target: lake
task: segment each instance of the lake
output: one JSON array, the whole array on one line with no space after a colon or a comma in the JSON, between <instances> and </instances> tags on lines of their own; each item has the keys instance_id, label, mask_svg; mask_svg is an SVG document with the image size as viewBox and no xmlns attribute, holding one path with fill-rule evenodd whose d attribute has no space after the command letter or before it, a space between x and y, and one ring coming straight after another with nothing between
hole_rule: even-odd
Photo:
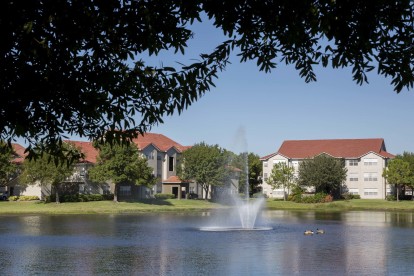
<instances>
[{"instance_id":1,"label":"lake","mask_svg":"<svg viewBox=\"0 0 414 276\"><path fill-rule=\"evenodd\" d=\"M217 224L230 218L225 210L212 212L177 214L166 213L115 215L37 215L1 216L0 235L0 259L2 275L413 275L414 267L414 214L410 212L371 212L363 211L341 212L287 211L263 211L256 224L272 228L264 231L232 231L222 232L200 231L201 227ZM317 228L325 230L325 234L303 235L305 229L317 230Z\"/></svg>"}]
</instances>

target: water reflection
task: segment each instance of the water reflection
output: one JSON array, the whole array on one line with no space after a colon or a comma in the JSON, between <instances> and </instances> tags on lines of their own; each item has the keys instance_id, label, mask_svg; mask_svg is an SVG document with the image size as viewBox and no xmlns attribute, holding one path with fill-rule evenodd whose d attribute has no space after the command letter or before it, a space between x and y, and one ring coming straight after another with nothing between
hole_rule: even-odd
<instances>
[{"instance_id":1,"label":"water reflection","mask_svg":"<svg viewBox=\"0 0 414 276\"><path fill-rule=\"evenodd\" d=\"M393 275L409 275L414 269L414 226L412 213L384 212L326 212L266 211L261 213L260 224L273 227L272 231L230 232L206 232L198 231L199 227L207 225L214 213L184 214L97 215L67 216L6 216L1 218L0 235L1 239L0 258L3 275L189 275ZM303 235L304 229L324 229L326 234L307 236Z\"/></svg>"}]
</instances>

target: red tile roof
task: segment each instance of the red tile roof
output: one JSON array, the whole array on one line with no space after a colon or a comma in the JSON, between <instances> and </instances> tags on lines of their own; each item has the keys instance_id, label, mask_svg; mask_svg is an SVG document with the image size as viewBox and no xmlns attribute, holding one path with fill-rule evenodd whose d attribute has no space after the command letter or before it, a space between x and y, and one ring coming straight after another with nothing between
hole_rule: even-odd
<instances>
[{"instance_id":1,"label":"red tile roof","mask_svg":"<svg viewBox=\"0 0 414 276\"><path fill-rule=\"evenodd\" d=\"M174 148L181 152L191 147L189 146L184 146L161 134L148 133L139 136L132 141L137 145L139 150L144 150L147 146L152 145L162 152L165 152L172 148ZM92 142L82 141L76 141L68 140L64 142L72 143L78 148L85 154L85 159L80 162L96 163L97 157L99 153L93 146Z\"/></svg>"},{"instance_id":2,"label":"red tile roof","mask_svg":"<svg viewBox=\"0 0 414 276\"><path fill-rule=\"evenodd\" d=\"M25 148L19 144L16 143L12 143L12 147L16 155L16 156L12 161L13 163L20 164L24 161L24 159L27 155L27 153L25 153Z\"/></svg>"},{"instance_id":3,"label":"red tile roof","mask_svg":"<svg viewBox=\"0 0 414 276\"><path fill-rule=\"evenodd\" d=\"M375 138L373 139L348 139L314 140L288 140L283 142L277 153L290 158L297 158L301 159L306 158L311 158L322 153L325 153L338 158L358 158L370 152L373 152L385 158L393 158L394 156L386 151L384 140L381 138Z\"/></svg>"},{"instance_id":4,"label":"red tile roof","mask_svg":"<svg viewBox=\"0 0 414 276\"><path fill-rule=\"evenodd\" d=\"M81 150L81 151L85 156L86 157L82 160L80 160L80 163L96 163L97 157L99 153L97 149L93 147L93 143L88 141L76 141L68 140L64 142L66 142L72 144L77 148Z\"/></svg>"},{"instance_id":5,"label":"red tile roof","mask_svg":"<svg viewBox=\"0 0 414 276\"><path fill-rule=\"evenodd\" d=\"M151 133L146 133L143 135L139 135L137 138L133 139L134 143L137 144L138 148L141 150L145 149L147 146L151 145L151 144L157 148L161 151L165 152L174 147L175 148L179 151L181 152L189 148L189 146L184 146L161 134Z\"/></svg>"},{"instance_id":6,"label":"red tile roof","mask_svg":"<svg viewBox=\"0 0 414 276\"><path fill-rule=\"evenodd\" d=\"M171 176L167 179L162 181L164 182L162 183L188 183L188 181L181 180L178 176Z\"/></svg>"},{"instance_id":7,"label":"red tile roof","mask_svg":"<svg viewBox=\"0 0 414 276\"><path fill-rule=\"evenodd\" d=\"M278 154L276 153L278 152L274 153L261 157L260 160L266 160Z\"/></svg>"}]
</instances>

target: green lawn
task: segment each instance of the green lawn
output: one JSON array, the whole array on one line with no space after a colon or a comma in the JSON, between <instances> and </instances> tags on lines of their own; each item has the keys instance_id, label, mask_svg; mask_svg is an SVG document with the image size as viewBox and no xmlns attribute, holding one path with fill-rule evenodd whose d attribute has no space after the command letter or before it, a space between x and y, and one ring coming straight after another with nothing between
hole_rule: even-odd
<instances>
[{"instance_id":1,"label":"green lawn","mask_svg":"<svg viewBox=\"0 0 414 276\"><path fill-rule=\"evenodd\" d=\"M321 203L315 204L299 203L270 200L270 198L267 202L267 209L273 210L286 209L295 209L302 210L306 209L313 210L339 211L344 210L372 210L405 211L414 211L414 201L392 201L369 199L362 199L346 200L334 201L330 203Z\"/></svg>"},{"instance_id":2,"label":"green lawn","mask_svg":"<svg viewBox=\"0 0 414 276\"><path fill-rule=\"evenodd\" d=\"M111 201L75 202L76 203L62 203L58 204L54 203L45 203L36 201L0 201L0 214L82 214L105 213L123 213L146 212L166 212L170 211L179 212L202 211L225 207L225 206L207 201L201 200L183 200L172 199L168 200L152 200L136 202L121 202L115 203Z\"/></svg>"},{"instance_id":3,"label":"green lawn","mask_svg":"<svg viewBox=\"0 0 414 276\"><path fill-rule=\"evenodd\" d=\"M105 213L127 213L150 212L181 212L204 211L220 208L227 208L228 206L203 200L183 200L171 199L169 200L152 200L137 202L123 202L115 203L111 201L82 202L74 203L61 203L61 204L37 202L28 202L0 201L0 214L82 214ZM407 201L393 202L382 200L363 200L335 201L330 203L316 204L307 204L290 202L268 199L265 206L269 210L310 210L333 211L360 210L378 210L401 211L414 211L414 201Z\"/></svg>"}]
</instances>

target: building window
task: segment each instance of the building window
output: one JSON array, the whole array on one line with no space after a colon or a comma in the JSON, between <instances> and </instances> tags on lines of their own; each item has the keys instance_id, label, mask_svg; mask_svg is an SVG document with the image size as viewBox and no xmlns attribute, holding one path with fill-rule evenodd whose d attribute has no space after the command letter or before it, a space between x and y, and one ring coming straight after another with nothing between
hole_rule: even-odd
<instances>
[{"instance_id":1,"label":"building window","mask_svg":"<svg viewBox=\"0 0 414 276\"><path fill-rule=\"evenodd\" d=\"M364 173L364 181L375 181L379 180L377 178L377 173Z\"/></svg>"},{"instance_id":2,"label":"building window","mask_svg":"<svg viewBox=\"0 0 414 276\"><path fill-rule=\"evenodd\" d=\"M174 171L174 157L169 157L169 171Z\"/></svg>"},{"instance_id":3,"label":"building window","mask_svg":"<svg viewBox=\"0 0 414 276\"><path fill-rule=\"evenodd\" d=\"M367 166L377 166L378 162L378 160L373 158L366 158L368 159L364 159L364 165Z\"/></svg>"},{"instance_id":4,"label":"building window","mask_svg":"<svg viewBox=\"0 0 414 276\"><path fill-rule=\"evenodd\" d=\"M149 160L153 160L155 157L154 152L149 152L151 153L145 154L145 155L148 161Z\"/></svg>"},{"instance_id":5,"label":"building window","mask_svg":"<svg viewBox=\"0 0 414 276\"><path fill-rule=\"evenodd\" d=\"M358 181L358 174L349 174L349 181Z\"/></svg>"},{"instance_id":6,"label":"building window","mask_svg":"<svg viewBox=\"0 0 414 276\"><path fill-rule=\"evenodd\" d=\"M122 196L131 196L131 186L120 186L119 189L119 195Z\"/></svg>"},{"instance_id":7,"label":"building window","mask_svg":"<svg viewBox=\"0 0 414 276\"><path fill-rule=\"evenodd\" d=\"M268 167L268 162L267 161L263 163L264 165L264 167Z\"/></svg>"},{"instance_id":8,"label":"building window","mask_svg":"<svg viewBox=\"0 0 414 276\"><path fill-rule=\"evenodd\" d=\"M378 194L378 189L376 188L365 188L364 191L364 195L367 196L377 196Z\"/></svg>"},{"instance_id":9,"label":"building window","mask_svg":"<svg viewBox=\"0 0 414 276\"><path fill-rule=\"evenodd\" d=\"M354 195L358 195L359 193L359 189L357 188L349 188L348 191L348 193Z\"/></svg>"},{"instance_id":10,"label":"building window","mask_svg":"<svg viewBox=\"0 0 414 276\"><path fill-rule=\"evenodd\" d=\"M358 160L357 159L353 159L348 161L349 166L358 166Z\"/></svg>"},{"instance_id":11,"label":"building window","mask_svg":"<svg viewBox=\"0 0 414 276\"><path fill-rule=\"evenodd\" d=\"M266 173L264 173L264 179L266 182L268 178L268 174Z\"/></svg>"},{"instance_id":12,"label":"building window","mask_svg":"<svg viewBox=\"0 0 414 276\"><path fill-rule=\"evenodd\" d=\"M157 155L157 160L162 160L162 159L161 155Z\"/></svg>"}]
</instances>

